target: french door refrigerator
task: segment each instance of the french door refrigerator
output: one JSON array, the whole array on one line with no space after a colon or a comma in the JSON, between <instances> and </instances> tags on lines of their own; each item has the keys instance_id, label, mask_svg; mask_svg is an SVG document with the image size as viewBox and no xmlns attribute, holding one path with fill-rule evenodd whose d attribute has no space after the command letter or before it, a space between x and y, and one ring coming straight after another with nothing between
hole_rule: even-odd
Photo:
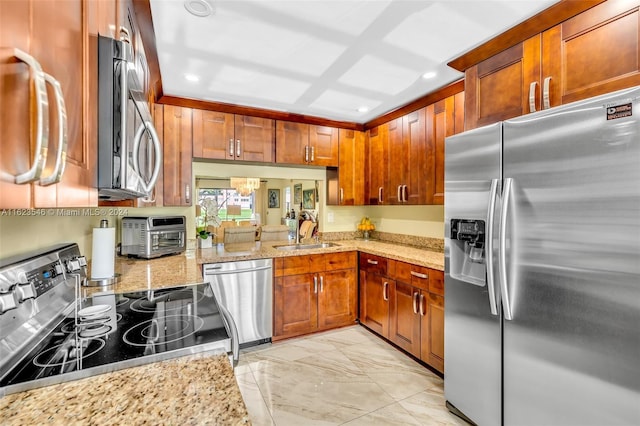
<instances>
[{"instance_id":1,"label":"french door refrigerator","mask_svg":"<svg viewBox=\"0 0 640 426\"><path fill-rule=\"evenodd\" d=\"M633 88L554 108L459 134L446 139L445 172L445 393L448 406L479 425L640 425L640 88Z\"/></svg>"}]
</instances>

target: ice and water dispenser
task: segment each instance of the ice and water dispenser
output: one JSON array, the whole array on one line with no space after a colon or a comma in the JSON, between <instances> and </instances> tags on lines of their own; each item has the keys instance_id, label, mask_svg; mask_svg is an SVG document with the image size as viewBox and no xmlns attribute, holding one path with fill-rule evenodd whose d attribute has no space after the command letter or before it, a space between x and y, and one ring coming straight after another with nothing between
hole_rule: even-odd
<instances>
[{"instance_id":1,"label":"ice and water dispenser","mask_svg":"<svg viewBox=\"0 0 640 426\"><path fill-rule=\"evenodd\" d=\"M450 275L456 279L480 286L484 286L486 281L485 250L485 221L481 220L461 219L451 219Z\"/></svg>"}]
</instances>

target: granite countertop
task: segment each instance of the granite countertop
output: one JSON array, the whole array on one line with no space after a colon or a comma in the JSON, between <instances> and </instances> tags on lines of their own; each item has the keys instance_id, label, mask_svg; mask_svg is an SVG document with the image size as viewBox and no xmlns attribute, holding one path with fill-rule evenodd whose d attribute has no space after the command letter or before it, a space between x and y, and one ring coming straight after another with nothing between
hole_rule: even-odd
<instances>
[{"instance_id":1,"label":"granite countertop","mask_svg":"<svg viewBox=\"0 0 640 426\"><path fill-rule=\"evenodd\" d=\"M231 425L250 424L248 414L227 356L202 354L189 356L99 375L79 380L8 395L0 399L0 409L3 425L67 424L90 424L95 425L118 424L158 424L191 425L220 424Z\"/></svg>"},{"instance_id":2,"label":"granite countertop","mask_svg":"<svg viewBox=\"0 0 640 426\"><path fill-rule=\"evenodd\" d=\"M309 254L351 251L356 250L371 254L383 256L392 259L427 267L442 271L444 270L444 253L395 243L370 240L341 240L339 241L330 241L336 246L325 248L288 251L275 249L274 246L290 244L286 241L277 241L220 245L205 249L197 249L196 254L196 260L198 264L267 258L275 258Z\"/></svg>"}]
</instances>

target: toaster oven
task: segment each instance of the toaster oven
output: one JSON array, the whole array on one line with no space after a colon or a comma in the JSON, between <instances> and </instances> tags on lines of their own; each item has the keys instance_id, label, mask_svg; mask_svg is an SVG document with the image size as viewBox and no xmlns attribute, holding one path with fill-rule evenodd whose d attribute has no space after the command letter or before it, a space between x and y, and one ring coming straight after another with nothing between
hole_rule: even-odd
<instances>
[{"instance_id":1,"label":"toaster oven","mask_svg":"<svg viewBox=\"0 0 640 426\"><path fill-rule=\"evenodd\" d=\"M184 252L186 247L186 220L185 216L149 216L145 217L123 217L121 231L121 256L139 257L148 259L172 254L176 254Z\"/></svg>"}]
</instances>

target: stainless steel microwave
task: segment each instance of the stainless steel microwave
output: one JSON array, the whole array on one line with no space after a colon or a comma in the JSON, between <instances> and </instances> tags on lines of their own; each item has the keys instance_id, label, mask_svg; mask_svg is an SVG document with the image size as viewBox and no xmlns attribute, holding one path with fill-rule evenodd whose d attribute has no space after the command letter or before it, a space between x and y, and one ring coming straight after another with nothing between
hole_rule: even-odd
<instances>
[{"instance_id":1,"label":"stainless steel microwave","mask_svg":"<svg viewBox=\"0 0 640 426\"><path fill-rule=\"evenodd\" d=\"M121 255L126 256L133 256L147 259L171 254L175 254L184 252L186 247L186 220L185 216L144 216L142 217L123 217L121 231Z\"/></svg>"},{"instance_id":2,"label":"stainless steel microwave","mask_svg":"<svg viewBox=\"0 0 640 426\"><path fill-rule=\"evenodd\" d=\"M132 48L127 39L121 41L110 38L98 36L98 197L104 200L119 200L141 198L151 199L162 163L162 154L161 145L150 114L143 89L139 82L132 58Z\"/></svg>"}]
</instances>

